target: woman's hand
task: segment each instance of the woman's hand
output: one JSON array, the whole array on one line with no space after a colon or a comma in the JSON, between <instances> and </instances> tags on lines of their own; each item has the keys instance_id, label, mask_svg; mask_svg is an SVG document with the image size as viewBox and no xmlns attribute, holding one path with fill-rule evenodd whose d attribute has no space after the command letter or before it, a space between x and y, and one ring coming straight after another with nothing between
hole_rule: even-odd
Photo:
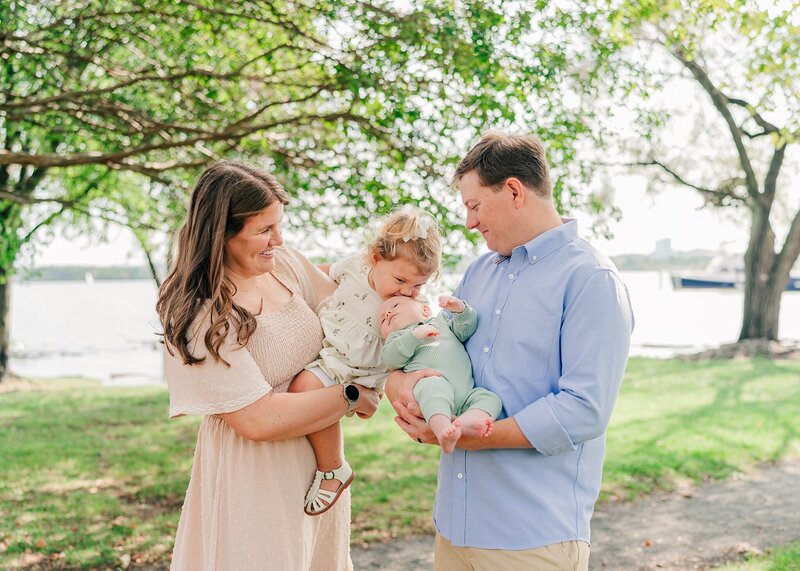
<instances>
[{"instance_id":1,"label":"woman's hand","mask_svg":"<svg viewBox=\"0 0 800 571\"><path fill-rule=\"evenodd\" d=\"M373 389L358 385L359 393L359 398L354 412L362 419L368 419L374 414L377 409L381 396L378 392Z\"/></svg>"}]
</instances>

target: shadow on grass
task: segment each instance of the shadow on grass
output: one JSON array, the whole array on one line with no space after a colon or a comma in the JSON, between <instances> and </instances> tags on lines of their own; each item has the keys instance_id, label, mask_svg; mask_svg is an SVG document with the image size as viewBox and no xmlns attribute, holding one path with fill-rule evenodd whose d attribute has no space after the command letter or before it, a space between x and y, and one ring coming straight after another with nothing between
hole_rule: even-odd
<instances>
[{"instance_id":1,"label":"shadow on grass","mask_svg":"<svg viewBox=\"0 0 800 571\"><path fill-rule=\"evenodd\" d=\"M800 433L800 421L796 412L800 397L800 368L797 363L756 359L740 362L721 361L687 362L674 361L658 370L658 377L651 377L652 363L632 360L608 436L608 449L605 468L604 498L633 498L656 489L671 490L685 478L695 482L726 477L748 465L772 460L795 453Z\"/></svg>"}]
</instances>

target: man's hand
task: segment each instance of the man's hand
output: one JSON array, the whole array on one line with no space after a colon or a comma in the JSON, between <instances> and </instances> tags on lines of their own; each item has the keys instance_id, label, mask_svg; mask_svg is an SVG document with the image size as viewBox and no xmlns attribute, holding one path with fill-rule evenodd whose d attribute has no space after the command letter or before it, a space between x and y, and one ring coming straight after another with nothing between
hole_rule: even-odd
<instances>
[{"instance_id":1,"label":"man's hand","mask_svg":"<svg viewBox=\"0 0 800 571\"><path fill-rule=\"evenodd\" d=\"M395 405L395 409L398 413L394 420L410 437L411 439L421 443L438 445L439 443L435 435L423 417L419 416L417 412L412 412L411 407L400 404L399 407ZM415 402L415 411L419 411L418 407Z\"/></svg>"},{"instance_id":2,"label":"man's hand","mask_svg":"<svg viewBox=\"0 0 800 571\"><path fill-rule=\"evenodd\" d=\"M465 310L466 306L465 302L453 296L445 295L440 295L438 299L439 305L441 308L446 310L452 313L461 313Z\"/></svg>"},{"instance_id":3,"label":"man's hand","mask_svg":"<svg viewBox=\"0 0 800 571\"><path fill-rule=\"evenodd\" d=\"M390 373L387 379L385 390L387 396L392 405L398 413L400 412L398 408L399 405L407 406L412 403L412 409L418 414L419 408L417 403L413 394L413 390L418 381L426 377L441 376L441 373L432 369L425 369L407 373L401 370L396 370Z\"/></svg>"},{"instance_id":4,"label":"man's hand","mask_svg":"<svg viewBox=\"0 0 800 571\"><path fill-rule=\"evenodd\" d=\"M425 369L408 373L399 370L393 371L387 379L386 388L386 394L398 415L395 419L399 426L405 430L412 439L422 442L431 443L437 442L433 433L426 424L413 394L413 390L417 382L426 377L441 376L441 373L432 369Z\"/></svg>"}]
</instances>

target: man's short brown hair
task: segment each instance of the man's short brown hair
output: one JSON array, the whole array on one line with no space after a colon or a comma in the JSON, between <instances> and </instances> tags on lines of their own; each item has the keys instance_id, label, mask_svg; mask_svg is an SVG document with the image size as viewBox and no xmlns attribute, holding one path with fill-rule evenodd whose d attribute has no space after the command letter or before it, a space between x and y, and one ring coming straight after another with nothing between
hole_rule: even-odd
<instances>
[{"instance_id":1,"label":"man's short brown hair","mask_svg":"<svg viewBox=\"0 0 800 571\"><path fill-rule=\"evenodd\" d=\"M471 171L476 170L481 185L499 189L508 178L515 177L542 197L551 196L552 190L549 178L549 169L542 142L532 135L509 135L497 132L491 132L484 135L479 141L459 162L451 183L456 185L464 175Z\"/></svg>"}]
</instances>

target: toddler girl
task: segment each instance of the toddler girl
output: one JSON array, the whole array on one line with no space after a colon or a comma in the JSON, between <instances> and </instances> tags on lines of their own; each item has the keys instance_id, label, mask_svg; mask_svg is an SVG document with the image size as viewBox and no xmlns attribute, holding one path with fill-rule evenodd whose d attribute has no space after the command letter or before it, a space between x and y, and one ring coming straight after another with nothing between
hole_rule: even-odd
<instances>
[{"instance_id":1,"label":"toddler girl","mask_svg":"<svg viewBox=\"0 0 800 571\"><path fill-rule=\"evenodd\" d=\"M381 361L382 338L377 316L380 307L384 300L397 296L416 298L422 286L439 271L441 258L441 242L437 226L429 216L417 209L407 206L390 215L382 222L377 236L368 246L366 255L356 255L329 266L321 266L338 284L336 291L316 308L325 336L320 357L294 378L289 390L295 392L314 390L337 383L346 385L344 395L354 392L357 400L357 384L383 391L388 371ZM354 473L343 457L341 425L337 423L308 437L316 456L317 472L306 497L304 511L309 515L318 515L330 509L354 478Z\"/></svg>"}]
</instances>

